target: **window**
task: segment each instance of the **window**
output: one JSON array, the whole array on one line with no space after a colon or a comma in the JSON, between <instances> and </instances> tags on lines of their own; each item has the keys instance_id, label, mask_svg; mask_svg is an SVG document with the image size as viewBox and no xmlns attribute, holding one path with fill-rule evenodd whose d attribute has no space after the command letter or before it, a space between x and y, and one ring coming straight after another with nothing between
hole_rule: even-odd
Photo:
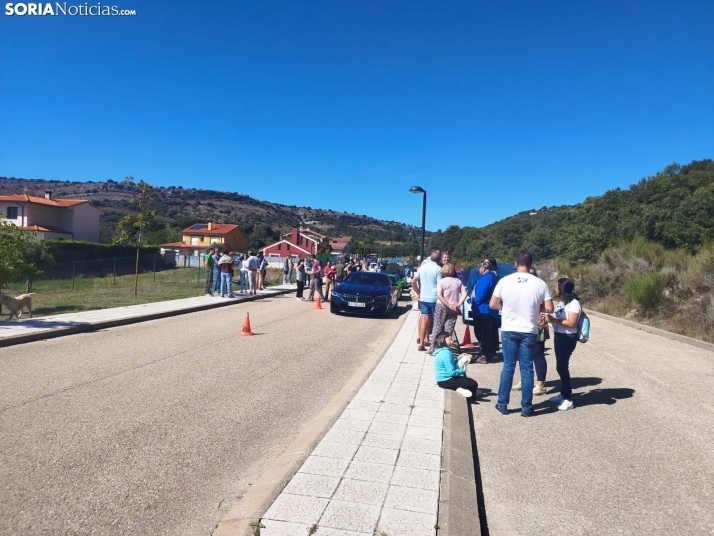
<instances>
[{"instance_id":1,"label":"window","mask_svg":"<svg viewBox=\"0 0 714 536\"><path fill-rule=\"evenodd\" d=\"M291 247L290 249L290 244L287 244L287 250L290 251Z\"/></svg>"},{"instance_id":2,"label":"window","mask_svg":"<svg viewBox=\"0 0 714 536\"><path fill-rule=\"evenodd\" d=\"M10 219L17 219L18 217L18 207L8 207L7 210L7 218Z\"/></svg>"},{"instance_id":3,"label":"window","mask_svg":"<svg viewBox=\"0 0 714 536\"><path fill-rule=\"evenodd\" d=\"M210 243L219 243L220 241L221 240L217 237L211 237L210 239Z\"/></svg>"},{"instance_id":4,"label":"window","mask_svg":"<svg viewBox=\"0 0 714 536\"><path fill-rule=\"evenodd\" d=\"M200 242L204 242L205 241L205 237L204 236L200 236L199 239Z\"/></svg>"},{"instance_id":5,"label":"window","mask_svg":"<svg viewBox=\"0 0 714 536\"><path fill-rule=\"evenodd\" d=\"M282 244L278 244L277 249L280 251L282 248Z\"/></svg>"},{"instance_id":6,"label":"window","mask_svg":"<svg viewBox=\"0 0 714 536\"><path fill-rule=\"evenodd\" d=\"M198 237L194 236L192 236L191 239L191 245L198 245Z\"/></svg>"}]
</instances>

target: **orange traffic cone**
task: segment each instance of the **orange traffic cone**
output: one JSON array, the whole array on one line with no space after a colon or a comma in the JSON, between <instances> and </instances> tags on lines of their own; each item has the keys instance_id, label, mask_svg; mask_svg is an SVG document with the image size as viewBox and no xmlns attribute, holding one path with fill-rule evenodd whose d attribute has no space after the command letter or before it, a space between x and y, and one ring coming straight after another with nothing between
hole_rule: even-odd
<instances>
[{"instance_id":1,"label":"orange traffic cone","mask_svg":"<svg viewBox=\"0 0 714 536\"><path fill-rule=\"evenodd\" d=\"M317 299L315 309L319 309L322 310L321 301L321 299L318 295Z\"/></svg>"},{"instance_id":2,"label":"orange traffic cone","mask_svg":"<svg viewBox=\"0 0 714 536\"><path fill-rule=\"evenodd\" d=\"M472 342L470 332L470 330L469 326L466 326L465 334L464 335L463 342L460 344L461 348L474 348L475 346Z\"/></svg>"},{"instance_id":3,"label":"orange traffic cone","mask_svg":"<svg viewBox=\"0 0 714 536\"><path fill-rule=\"evenodd\" d=\"M244 336L253 336L253 334L251 330L249 314L250 313L246 313L246 315L243 326L243 330L242 331L239 335Z\"/></svg>"}]
</instances>

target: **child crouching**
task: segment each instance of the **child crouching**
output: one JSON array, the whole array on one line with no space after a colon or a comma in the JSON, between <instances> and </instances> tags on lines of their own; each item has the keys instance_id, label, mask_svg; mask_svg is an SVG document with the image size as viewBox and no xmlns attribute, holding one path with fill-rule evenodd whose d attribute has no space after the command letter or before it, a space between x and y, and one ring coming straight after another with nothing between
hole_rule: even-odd
<instances>
[{"instance_id":1,"label":"child crouching","mask_svg":"<svg viewBox=\"0 0 714 536\"><path fill-rule=\"evenodd\" d=\"M466 376L465 363L468 363L470 356L467 354L462 354L457 361L449 347L453 342L452 338L442 331L434 339L434 366L436 382L439 387L446 389L454 390L468 399L471 403L475 402L477 398L481 393L475 380Z\"/></svg>"}]
</instances>

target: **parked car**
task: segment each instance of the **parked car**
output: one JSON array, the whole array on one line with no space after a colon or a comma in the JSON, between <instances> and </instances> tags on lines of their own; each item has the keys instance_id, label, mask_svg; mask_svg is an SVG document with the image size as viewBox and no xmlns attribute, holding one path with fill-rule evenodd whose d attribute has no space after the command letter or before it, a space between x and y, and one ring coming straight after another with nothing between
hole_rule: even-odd
<instances>
[{"instance_id":1,"label":"parked car","mask_svg":"<svg viewBox=\"0 0 714 536\"><path fill-rule=\"evenodd\" d=\"M331 295L330 306L330 311L335 314L341 313L364 314L372 314L386 316L390 316L392 310L397 307L398 295L397 286L394 285L386 273L365 272L352 272L342 283L336 286Z\"/></svg>"},{"instance_id":2,"label":"parked car","mask_svg":"<svg viewBox=\"0 0 714 536\"><path fill-rule=\"evenodd\" d=\"M388 272L387 275L392 282L393 286L397 286L397 300L400 300L402 297L404 286L406 282L405 278L401 277L396 273Z\"/></svg>"}]
</instances>

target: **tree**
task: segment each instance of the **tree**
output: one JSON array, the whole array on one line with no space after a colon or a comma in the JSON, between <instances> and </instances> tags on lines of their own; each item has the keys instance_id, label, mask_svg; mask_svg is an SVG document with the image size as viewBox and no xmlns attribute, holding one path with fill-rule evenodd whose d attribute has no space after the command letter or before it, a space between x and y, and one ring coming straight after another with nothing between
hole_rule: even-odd
<instances>
[{"instance_id":1,"label":"tree","mask_svg":"<svg viewBox=\"0 0 714 536\"><path fill-rule=\"evenodd\" d=\"M146 231L156 218L162 215L160 211L154 207L157 190L141 179L138 184L134 185L134 178L130 176L122 182L123 186L136 191L130 203L138 209L138 213L127 214L118 223L119 231L112 242L121 245L135 244L136 249L136 264L134 293L136 298L138 291L139 257L142 244L146 237Z\"/></svg>"},{"instance_id":2,"label":"tree","mask_svg":"<svg viewBox=\"0 0 714 536\"><path fill-rule=\"evenodd\" d=\"M25 278L26 284L26 293L32 292L33 282L45 276L46 271L51 268L55 261L52 251L45 241L36 239L35 237L28 237L25 244L24 257L24 261L20 268L21 275Z\"/></svg>"},{"instance_id":3,"label":"tree","mask_svg":"<svg viewBox=\"0 0 714 536\"><path fill-rule=\"evenodd\" d=\"M26 233L20 228L6 220L4 216L0 213L0 290L9 283L21 276L21 269L24 264L24 255L27 244ZM0 314L3 312L0 307Z\"/></svg>"}]
</instances>

